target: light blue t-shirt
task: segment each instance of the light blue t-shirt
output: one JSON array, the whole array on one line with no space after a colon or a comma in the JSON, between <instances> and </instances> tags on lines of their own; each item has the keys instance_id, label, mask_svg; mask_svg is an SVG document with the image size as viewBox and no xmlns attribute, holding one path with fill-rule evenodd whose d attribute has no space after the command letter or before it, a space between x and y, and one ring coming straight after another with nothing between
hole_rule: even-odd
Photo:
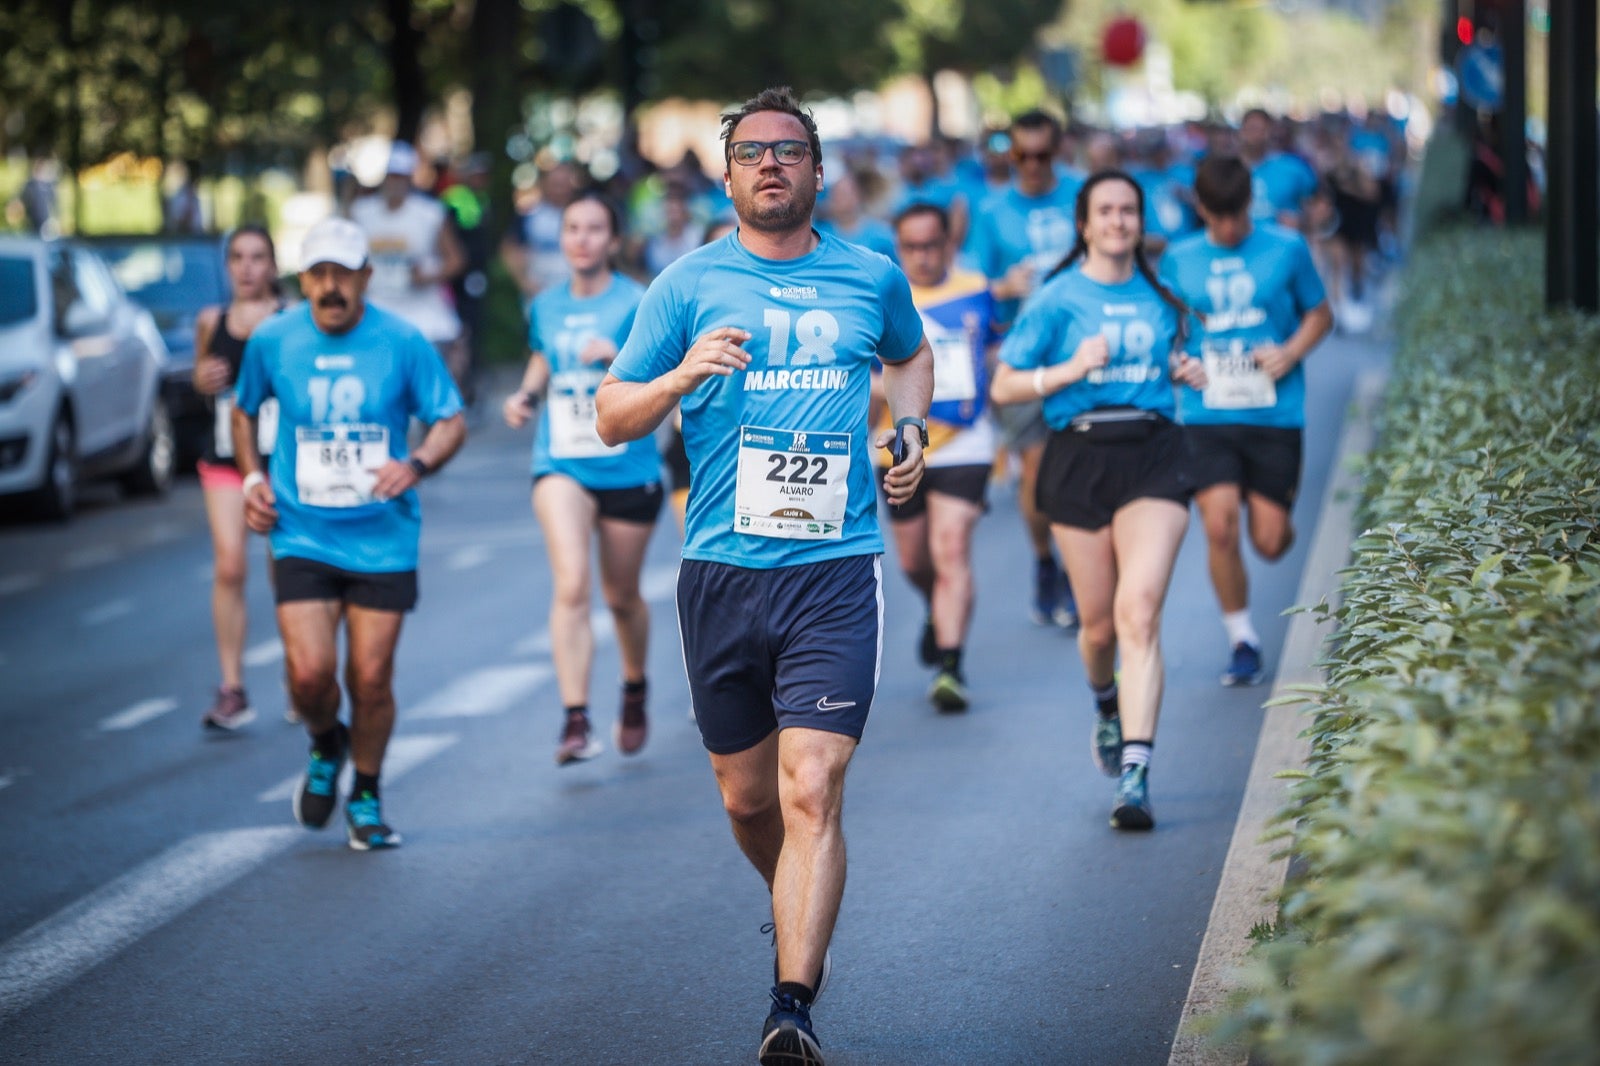
<instances>
[{"instance_id":1,"label":"light blue t-shirt","mask_svg":"<svg viewBox=\"0 0 1600 1066\"><path fill-rule=\"evenodd\" d=\"M1076 198L1083 181L1075 176L1060 178L1052 191L1038 197L1026 196L1013 185L987 199L973 219L969 244L971 260L979 271L992 281L1002 278L1009 269L1025 260L1033 264L1036 278L1040 283L1072 249L1076 230L1074 216ZM1004 322L1016 317L1018 301L999 301L996 306L998 320Z\"/></svg>"},{"instance_id":2,"label":"light blue t-shirt","mask_svg":"<svg viewBox=\"0 0 1600 1066\"><path fill-rule=\"evenodd\" d=\"M430 424L461 412L462 399L435 348L411 323L368 303L357 326L343 335L324 334L314 323L307 303L268 319L253 332L246 345L235 393L237 407L253 417L268 396L279 400L279 421L269 473L280 519L271 534L273 557L301 557L357 573L389 573L416 569L421 505L414 489L388 501L370 499L371 473L388 459L405 460L410 417Z\"/></svg>"},{"instance_id":3,"label":"light blue t-shirt","mask_svg":"<svg viewBox=\"0 0 1600 1066\"><path fill-rule=\"evenodd\" d=\"M1106 285L1086 277L1077 264L1045 284L1030 300L1002 342L999 358L1011 367L1026 371L1067 362L1085 339L1101 333L1107 339L1111 361L1087 377L1047 396L1043 402L1043 419L1055 430L1065 429L1074 416L1096 408L1131 406L1173 418L1175 408L1169 362L1178 327L1178 314L1140 273L1118 285Z\"/></svg>"},{"instance_id":4,"label":"light blue t-shirt","mask_svg":"<svg viewBox=\"0 0 1600 1066\"><path fill-rule=\"evenodd\" d=\"M867 420L872 358L898 363L916 354L924 331L904 274L880 255L823 233L815 250L797 259L767 260L745 250L735 232L677 260L650 285L612 374L624 382L650 382L678 366L697 338L719 327L739 327L753 335L743 346L753 358L750 366L727 377L713 376L681 400L683 442L694 474L687 508L684 558L765 569L882 552Z\"/></svg>"},{"instance_id":5,"label":"light blue t-shirt","mask_svg":"<svg viewBox=\"0 0 1600 1066\"><path fill-rule=\"evenodd\" d=\"M1301 214L1305 200L1315 193L1318 181L1310 166L1297 156L1288 153L1274 152L1269 154L1252 169L1252 184L1251 217L1257 220L1275 221L1280 213Z\"/></svg>"},{"instance_id":6,"label":"light blue t-shirt","mask_svg":"<svg viewBox=\"0 0 1600 1066\"><path fill-rule=\"evenodd\" d=\"M1190 355L1201 359L1208 350L1220 356L1246 357L1255 345L1281 343L1294 333L1307 313L1325 301L1326 293L1305 241L1293 231L1268 223L1256 223L1241 245L1229 248L1214 244L1203 231L1170 246L1159 264L1162 279L1201 319L1204 328L1194 330L1186 343ZM1190 424L1241 424L1299 429L1304 423L1304 365L1297 365L1274 385L1275 403L1265 407L1227 408L1207 407L1202 392L1184 386L1178 391L1181 420Z\"/></svg>"},{"instance_id":7,"label":"light blue t-shirt","mask_svg":"<svg viewBox=\"0 0 1600 1066\"><path fill-rule=\"evenodd\" d=\"M1147 233L1162 236L1170 241L1193 232L1199 227L1199 220L1189 198L1195 176L1194 168L1186 164L1174 163L1163 169L1143 169L1135 171L1133 175L1143 191L1145 210L1144 224Z\"/></svg>"},{"instance_id":8,"label":"light blue t-shirt","mask_svg":"<svg viewBox=\"0 0 1600 1066\"><path fill-rule=\"evenodd\" d=\"M660 482L660 457L653 436L614 447L605 446L595 431L594 395L607 370L604 363L584 363L579 354L594 337L607 338L620 349L630 332L644 288L632 279L613 273L609 286L598 295L581 298L573 296L569 282L537 294L530 306L529 346L547 359L551 372L544 413L540 419L533 446L532 474L536 477L555 472L570 477L591 490L632 488Z\"/></svg>"}]
</instances>

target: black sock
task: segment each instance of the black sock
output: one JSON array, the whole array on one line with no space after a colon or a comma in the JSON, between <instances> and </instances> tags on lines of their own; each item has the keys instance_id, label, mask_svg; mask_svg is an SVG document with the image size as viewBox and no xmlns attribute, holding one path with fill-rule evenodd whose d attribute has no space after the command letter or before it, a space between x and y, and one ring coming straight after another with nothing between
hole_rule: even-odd
<instances>
[{"instance_id":1,"label":"black sock","mask_svg":"<svg viewBox=\"0 0 1600 1066\"><path fill-rule=\"evenodd\" d=\"M647 680L634 681L623 680L623 694L631 696L644 695L647 690Z\"/></svg>"},{"instance_id":2,"label":"black sock","mask_svg":"<svg viewBox=\"0 0 1600 1066\"><path fill-rule=\"evenodd\" d=\"M941 670L949 673L958 678L962 678L961 663L964 649L959 645L953 648L939 648L940 664Z\"/></svg>"},{"instance_id":3,"label":"black sock","mask_svg":"<svg viewBox=\"0 0 1600 1066\"><path fill-rule=\"evenodd\" d=\"M1096 688L1091 684L1091 688L1099 715L1106 720L1119 715L1118 685L1114 679L1105 689Z\"/></svg>"},{"instance_id":4,"label":"black sock","mask_svg":"<svg viewBox=\"0 0 1600 1066\"><path fill-rule=\"evenodd\" d=\"M786 994L792 997L800 1003L807 1006L811 1004L814 998L814 993L811 987L801 983L793 982L780 982L777 986L777 991L781 994Z\"/></svg>"},{"instance_id":5,"label":"black sock","mask_svg":"<svg viewBox=\"0 0 1600 1066\"><path fill-rule=\"evenodd\" d=\"M581 704L577 705L565 706L565 714L569 716L576 714L587 716L587 704Z\"/></svg>"},{"instance_id":6,"label":"black sock","mask_svg":"<svg viewBox=\"0 0 1600 1066\"><path fill-rule=\"evenodd\" d=\"M375 799L379 797L379 780L377 775L367 775L359 771L355 772L351 793L352 798L367 795Z\"/></svg>"},{"instance_id":7,"label":"black sock","mask_svg":"<svg viewBox=\"0 0 1600 1066\"><path fill-rule=\"evenodd\" d=\"M322 733L313 734L312 741L312 750L320 756L327 759L336 759L341 756L346 745L347 732L343 724L336 721L333 727Z\"/></svg>"}]
</instances>

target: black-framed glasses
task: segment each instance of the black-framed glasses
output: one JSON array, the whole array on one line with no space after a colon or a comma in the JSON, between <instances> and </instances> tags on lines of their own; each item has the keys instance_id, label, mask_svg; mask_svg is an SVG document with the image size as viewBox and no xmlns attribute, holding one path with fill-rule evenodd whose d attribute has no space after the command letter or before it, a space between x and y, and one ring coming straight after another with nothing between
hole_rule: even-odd
<instances>
[{"instance_id":1,"label":"black-framed glasses","mask_svg":"<svg viewBox=\"0 0 1600 1066\"><path fill-rule=\"evenodd\" d=\"M785 139L776 141L742 141L734 142L729 145L729 157L735 162L743 166L757 166L764 157L768 149L771 149L777 162L786 166L795 166L803 162L809 152L809 145L806 141Z\"/></svg>"},{"instance_id":2,"label":"black-framed glasses","mask_svg":"<svg viewBox=\"0 0 1600 1066\"><path fill-rule=\"evenodd\" d=\"M1014 160L1019 164L1031 162L1043 164L1051 162L1054 156L1054 151L1028 152L1013 148L1012 155Z\"/></svg>"}]
</instances>

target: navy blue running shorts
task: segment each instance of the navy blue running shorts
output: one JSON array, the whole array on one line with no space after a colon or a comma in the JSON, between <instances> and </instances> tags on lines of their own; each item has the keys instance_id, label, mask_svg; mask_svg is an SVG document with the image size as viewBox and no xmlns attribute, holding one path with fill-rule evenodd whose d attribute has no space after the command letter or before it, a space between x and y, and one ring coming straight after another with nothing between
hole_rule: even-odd
<instances>
[{"instance_id":1,"label":"navy blue running shorts","mask_svg":"<svg viewBox=\"0 0 1600 1066\"><path fill-rule=\"evenodd\" d=\"M684 656L694 710L705 747L714 754L733 754L756 746L776 729L803 727L860 738L874 697L881 663L883 602L880 556L865 555L772 569L753 569L706 561L684 560L679 573L677 604Z\"/></svg>"}]
</instances>

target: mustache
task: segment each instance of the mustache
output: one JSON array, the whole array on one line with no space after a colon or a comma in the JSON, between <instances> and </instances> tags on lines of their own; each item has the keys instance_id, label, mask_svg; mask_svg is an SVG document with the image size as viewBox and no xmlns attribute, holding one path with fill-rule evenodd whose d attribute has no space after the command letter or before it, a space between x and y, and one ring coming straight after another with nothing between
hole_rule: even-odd
<instances>
[{"instance_id":1,"label":"mustache","mask_svg":"<svg viewBox=\"0 0 1600 1066\"><path fill-rule=\"evenodd\" d=\"M335 293L331 293L325 295L317 300L316 305L320 308L334 308L343 309L348 307L348 302L342 295Z\"/></svg>"}]
</instances>

